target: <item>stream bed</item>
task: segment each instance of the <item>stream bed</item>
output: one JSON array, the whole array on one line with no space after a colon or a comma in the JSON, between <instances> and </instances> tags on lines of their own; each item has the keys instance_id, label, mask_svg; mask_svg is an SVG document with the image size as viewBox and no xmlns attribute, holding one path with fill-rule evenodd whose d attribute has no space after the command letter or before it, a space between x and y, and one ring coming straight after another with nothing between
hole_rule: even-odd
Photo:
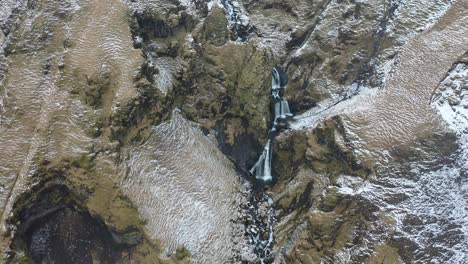
<instances>
[{"instance_id":1,"label":"stream bed","mask_svg":"<svg viewBox=\"0 0 468 264\"><path fill-rule=\"evenodd\" d=\"M468 110L467 3L462 0L377 0L373 1L303 0L266 1L234 0L115 0L17 1L0 1L0 174L0 202L2 210L1 263L58 263L70 258L75 263L105 262L118 263L462 263L468 258L468 174Z\"/></svg>"}]
</instances>

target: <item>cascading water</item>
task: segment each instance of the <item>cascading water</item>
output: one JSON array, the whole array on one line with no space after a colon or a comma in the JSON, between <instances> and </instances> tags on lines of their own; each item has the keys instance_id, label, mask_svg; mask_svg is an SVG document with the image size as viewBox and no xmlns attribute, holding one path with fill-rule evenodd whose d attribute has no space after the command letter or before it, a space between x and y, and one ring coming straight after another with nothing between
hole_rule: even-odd
<instances>
[{"instance_id":1,"label":"cascading water","mask_svg":"<svg viewBox=\"0 0 468 264\"><path fill-rule=\"evenodd\" d=\"M255 255L261 263L265 263L272 256L273 242L273 232L274 212L272 199L260 188L262 190L251 190L249 197L249 201L250 205L247 209L246 232L249 238L249 242L253 245ZM283 97L284 90L286 85L287 79L284 74L280 75L281 69L275 66L272 71L272 83L271 94L272 98L274 115L273 125L268 134L268 140L265 145L262 153L250 172L261 185L273 182L271 169L272 165L272 156L271 145L278 128L285 126L287 121L291 119L293 115L290 112L288 103ZM231 28L234 34L234 40L242 42L247 41L249 36L255 29L248 24L248 17L242 14L244 10L238 2L233 0L222 0L222 4L228 17Z\"/></svg>"},{"instance_id":2,"label":"cascading water","mask_svg":"<svg viewBox=\"0 0 468 264\"><path fill-rule=\"evenodd\" d=\"M256 179L264 183L270 183L273 179L271 172L271 165L272 159L271 144L275 136L278 129L287 126L287 121L291 120L293 116L289 108L288 102L283 97L283 95L287 82L286 78L280 74L280 68L274 67L272 71L272 87L271 94L274 105L274 118L272 127L269 132L268 140L261 155L255 165L251 168L250 172L254 175Z\"/></svg>"},{"instance_id":3,"label":"cascading water","mask_svg":"<svg viewBox=\"0 0 468 264\"><path fill-rule=\"evenodd\" d=\"M279 130L286 127L293 116L290 111L288 102L283 97L287 82L287 77L279 67L272 68L272 76L271 95L273 107L272 111L274 115L272 126L268 134L268 139L265 145L262 153L250 172L259 184L255 188L250 191L248 199L250 204L246 210L246 233L249 238L249 242L253 247L255 255L261 263L270 263L272 256L274 239L273 234L274 214L273 201L263 188L264 184L268 184L273 182L272 167L272 143ZM242 15L243 9L237 1L231 0L223 0L222 3L228 17L230 25L235 35L235 39L242 42L247 41L249 36L255 29L249 25L247 16Z\"/></svg>"},{"instance_id":4,"label":"cascading water","mask_svg":"<svg viewBox=\"0 0 468 264\"><path fill-rule=\"evenodd\" d=\"M264 182L271 182L273 178L272 179L271 170L271 162L272 154L270 149L271 147L271 142L272 141L268 140L260 157L256 163L250 171L253 174L255 174L256 179L261 181Z\"/></svg>"},{"instance_id":5,"label":"cascading water","mask_svg":"<svg viewBox=\"0 0 468 264\"><path fill-rule=\"evenodd\" d=\"M287 122L292 119L293 115L290 111L288 102L284 99L282 95L284 91L287 82L285 77L282 78L277 68L273 68L272 75L273 75L272 82L272 97L274 104L274 120L272 129L269 131L275 132L278 126Z\"/></svg>"},{"instance_id":6,"label":"cascading water","mask_svg":"<svg viewBox=\"0 0 468 264\"><path fill-rule=\"evenodd\" d=\"M261 185L273 182L272 168L272 142L279 129L287 126L287 122L291 120L293 116L289 109L288 103L283 97L284 91L288 80L279 67L274 67L272 71L272 84L271 93L274 111L273 125L268 134L268 140L260 157L250 171ZM273 201L261 187L262 190L258 191L253 190L250 197L250 207L248 208L247 233L250 237L250 241L254 246L255 253L261 263L265 263L271 256L273 247L273 228L274 218Z\"/></svg>"}]
</instances>

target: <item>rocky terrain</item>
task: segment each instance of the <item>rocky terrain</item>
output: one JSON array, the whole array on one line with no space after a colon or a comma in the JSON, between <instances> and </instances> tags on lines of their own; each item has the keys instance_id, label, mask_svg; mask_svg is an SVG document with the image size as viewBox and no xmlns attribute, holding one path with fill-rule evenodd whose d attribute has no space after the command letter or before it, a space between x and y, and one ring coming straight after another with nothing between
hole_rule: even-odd
<instances>
[{"instance_id":1,"label":"rocky terrain","mask_svg":"<svg viewBox=\"0 0 468 264\"><path fill-rule=\"evenodd\" d=\"M0 2L0 143L1 263L464 263L468 257L468 151L468 31L468 3L463 0L374 0L64 0L4 0ZM287 102L294 118L278 119L277 98ZM251 172L261 158L267 158L268 175ZM266 183L263 176L272 176Z\"/></svg>"}]
</instances>

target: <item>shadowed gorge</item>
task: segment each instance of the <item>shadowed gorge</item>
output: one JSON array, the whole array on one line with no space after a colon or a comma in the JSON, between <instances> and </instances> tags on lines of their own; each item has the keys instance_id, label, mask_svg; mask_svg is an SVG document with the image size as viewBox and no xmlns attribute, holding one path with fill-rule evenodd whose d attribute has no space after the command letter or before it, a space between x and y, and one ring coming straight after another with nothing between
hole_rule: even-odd
<instances>
[{"instance_id":1,"label":"shadowed gorge","mask_svg":"<svg viewBox=\"0 0 468 264\"><path fill-rule=\"evenodd\" d=\"M118 0L2 0L0 6L0 197L2 229L0 263L240 263L244 264L341 263L391 264L400 263L465 263L468 258L468 150L468 75L467 40L468 6L465 0Z\"/></svg>"}]
</instances>

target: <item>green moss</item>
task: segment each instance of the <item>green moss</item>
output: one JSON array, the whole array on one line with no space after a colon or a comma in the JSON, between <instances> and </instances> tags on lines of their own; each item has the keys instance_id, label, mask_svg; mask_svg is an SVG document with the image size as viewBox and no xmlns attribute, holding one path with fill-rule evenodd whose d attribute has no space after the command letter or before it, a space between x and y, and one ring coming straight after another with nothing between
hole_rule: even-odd
<instances>
[{"instance_id":1,"label":"green moss","mask_svg":"<svg viewBox=\"0 0 468 264\"><path fill-rule=\"evenodd\" d=\"M180 260L178 261L185 259L190 256L190 252L183 246L179 246L176 250L176 252L173 257L177 260Z\"/></svg>"},{"instance_id":2,"label":"green moss","mask_svg":"<svg viewBox=\"0 0 468 264\"><path fill-rule=\"evenodd\" d=\"M305 157L307 150L307 139L306 135L302 132L292 132L287 138L283 138L275 140L273 146L273 151L274 155L273 158L275 162L273 164L274 174L278 177L278 181L282 181L287 182L293 179L298 172L300 167L304 165L306 161Z\"/></svg>"},{"instance_id":3,"label":"green moss","mask_svg":"<svg viewBox=\"0 0 468 264\"><path fill-rule=\"evenodd\" d=\"M209 14L205 20L201 34L202 40L210 44L217 46L222 46L227 42L229 34L228 23L226 16L221 8L217 6L214 6Z\"/></svg>"},{"instance_id":4,"label":"green moss","mask_svg":"<svg viewBox=\"0 0 468 264\"><path fill-rule=\"evenodd\" d=\"M313 263L336 256L337 252L355 244L359 242L366 232L367 228L365 218L365 212L361 212L357 210L361 205L348 199L337 200L333 198L329 198L329 202L334 204L335 209L329 212L325 212L317 210L308 214L307 228L302 231L299 238L294 247L290 252L287 257L292 263L298 260L310 259ZM337 209L345 207L346 210ZM363 263L364 260L360 260L359 263Z\"/></svg>"},{"instance_id":5,"label":"green moss","mask_svg":"<svg viewBox=\"0 0 468 264\"><path fill-rule=\"evenodd\" d=\"M394 264L403 263L403 262L399 256L398 251L396 248L392 247L386 243L383 244L378 246L377 246L372 255L367 259L365 263L368 264Z\"/></svg>"},{"instance_id":6,"label":"green moss","mask_svg":"<svg viewBox=\"0 0 468 264\"><path fill-rule=\"evenodd\" d=\"M241 167L247 169L247 164L256 158L261 150L261 144L266 143L270 120L270 103L271 69L273 62L268 52L263 49L258 49L255 43L251 42L241 45L229 42L221 46L216 46L206 42L202 38L198 38L202 45L195 49L180 77L180 82L170 95L173 99L173 106L179 108L190 120L200 123L207 131L212 130L216 131L216 137L222 151L229 156Z\"/></svg>"},{"instance_id":7,"label":"green moss","mask_svg":"<svg viewBox=\"0 0 468 264\"><path fill-rule=\"evenodd\" d=\"M86 86L82 93L83 101L87 104L95 108L99 108L102 107L105 94L109 92L111 88L111 73L110 69L107 69L102 72L94 76L86 77Z\"/></svg>"},{"instance_id":8,"label":"green moss","mask_svg":"<svg viewBox=\"0 0 468 264\"><path fill-rule=\"evenodd\" d=\"M340 200L341 198L339 194L337 192L336 188L331 188L327 190L326 194L323 198L319 208L323 211L328 212L332 211L336 206Z\"/></svg>"},{"instance_id":9,"label":"green moss","mask_svg":"<svg viewBox=\"0 0 468 264\"><path fill-rule=\"evenodd\" d=\"M139 139L143 140L145 131L153 125L158 124L170 118L174 104L173 103L174 96L171 94L163 96L156 87L141 76L142 79L138 80L136 84L138 93L137 97L123 105L109 118L110 128L110 138L117 141L121 144L135 141Z\"/></svg>"}]
</instances>

